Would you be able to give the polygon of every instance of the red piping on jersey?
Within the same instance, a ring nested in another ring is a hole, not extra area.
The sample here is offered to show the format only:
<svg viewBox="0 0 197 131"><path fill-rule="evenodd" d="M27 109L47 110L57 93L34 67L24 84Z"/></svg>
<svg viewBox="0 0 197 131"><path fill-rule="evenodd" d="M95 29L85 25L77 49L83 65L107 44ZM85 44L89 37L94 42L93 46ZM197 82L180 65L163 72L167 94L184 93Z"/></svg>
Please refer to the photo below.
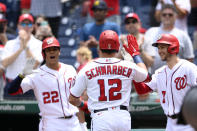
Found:
<svg viewBox="0 0 197 131"><path fill-rule="evenodd" d="M58 85L58 90L60 95L61 105L64 116L65 117L66 116L64 110L62 100L61 93L60 92L59 81L55 75L42 69L43 68L40 68L41 70L55 77L57 81Z"/></svg>
<svg viewBox="0 0 197 131"><path fill-rule="evenodd" d="M67 89L65 80L64 78L65 90L66 97L68 101L67 91L66 93L67 90L65 89ZM69 104L67 100L67 104L67 105L69 109ZM64 74L64 76L66 72L65 70ZM68 88L69 90L69 87Z"/></svg>
<svg viewBox="0 0 197 131"><path fill-rule="evenodd" d="M167 82L168 84L167 77L167 72L165 67L166 80L166 88L167 88ZM169 108L169 104L168 95L167 97L168 102L168 106ZM168 111L168 116L169 114L169 109ZM167 94L166 93L166 95L167 95ZM164 99L165 99L165 98L164 97ZM166 90L167 90L167 89L166 89Z"/></svg>
<svg viewBox="0 0 197 131"><path fill-rule="evenodd" d="M175 110L174 99L172 89L172 78L175 72L179 69L181 65L173 72L173 73L171 77L171 91L172 95L173 107L173 111L175 115Z"/></svg>
<svg viewBox="0 0 197 131"><path fill-rule="evenodd" d="M111 63L103 63L95 61L93 61L93 62L101 64L115 64L120 62L122 60L119 60L119 61Z"/></svg>

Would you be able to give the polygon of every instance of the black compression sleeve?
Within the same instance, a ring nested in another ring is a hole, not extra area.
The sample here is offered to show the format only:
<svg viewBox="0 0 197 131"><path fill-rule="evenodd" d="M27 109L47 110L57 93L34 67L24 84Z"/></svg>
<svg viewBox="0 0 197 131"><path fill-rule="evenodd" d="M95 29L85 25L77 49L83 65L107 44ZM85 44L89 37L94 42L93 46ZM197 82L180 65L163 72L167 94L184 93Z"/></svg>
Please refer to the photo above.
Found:
<svg viewBox="0 0 197 131"><path fill-rule="evenodd" d="M8 93L10 94L15 93L19 90L20 86L21 83L24 77L22 75L18 75L13 81L12 80L8 87Z"/></svg>

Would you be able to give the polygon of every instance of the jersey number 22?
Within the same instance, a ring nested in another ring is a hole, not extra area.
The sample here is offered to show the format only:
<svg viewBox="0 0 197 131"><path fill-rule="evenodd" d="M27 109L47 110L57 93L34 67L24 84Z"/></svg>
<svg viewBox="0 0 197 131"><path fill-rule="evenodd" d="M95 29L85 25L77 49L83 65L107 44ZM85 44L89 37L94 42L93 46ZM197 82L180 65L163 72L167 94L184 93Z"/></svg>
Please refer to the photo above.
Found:
<svg viewBox="0 0 197 131"><path fill-rule="evenodd" d="M53 91L49 92L43 92L42 95L44 96L43 99L44 104L50 103L54 103L59 102L58 96L58 92L56 91Z"/></svg>

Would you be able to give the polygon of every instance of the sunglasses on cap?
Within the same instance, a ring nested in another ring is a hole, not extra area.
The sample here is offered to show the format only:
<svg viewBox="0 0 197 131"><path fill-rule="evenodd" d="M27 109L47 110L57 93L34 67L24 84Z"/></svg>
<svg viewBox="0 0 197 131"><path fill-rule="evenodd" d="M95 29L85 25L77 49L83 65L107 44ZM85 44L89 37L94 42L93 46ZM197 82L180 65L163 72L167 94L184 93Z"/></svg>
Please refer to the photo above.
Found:
<svg viewBox="0 0 197 131"><path fill-rule="evenodd" d="M27 27L32 27L34 25L31 23L23 23L19 24L23 27L29 26Z"/></svg>
<svg viewBox="0 0 197 131"><path fill-rule="evenodd" d="M125 23L125 24L129 24L132 23L133 24L138 23L138 20L136 19L128 19L130 20L126 20Z"/></svg>
<svg viewBox="0 0 197 131"><path fill-rule="evenodd" d="M39 26L43 26L48 25L48 22L46 21L42 21L44 22L37 22L36 24L39 28Z"/></svg>
<svg viewBox="0 0 197 131"><path fill-rule="evenodd" d="M165 17L167 16L172 17L174 15L171 13L163 13L162 16Z"/></svg>

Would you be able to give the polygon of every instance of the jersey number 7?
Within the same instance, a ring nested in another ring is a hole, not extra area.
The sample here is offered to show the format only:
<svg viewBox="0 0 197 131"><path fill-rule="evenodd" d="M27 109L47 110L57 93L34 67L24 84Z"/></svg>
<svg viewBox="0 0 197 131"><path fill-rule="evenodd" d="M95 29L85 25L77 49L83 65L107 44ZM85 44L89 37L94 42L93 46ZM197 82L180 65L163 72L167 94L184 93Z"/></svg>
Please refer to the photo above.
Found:
<svg viewBox="0 0 197 131"><path fill-rule="evenodd" d="M121 95L120 91L122 88L122 81L119 79L108 79L108 83L107 83L108 85L106 86L111 86L116 84L118 86L114 87L111 87L109 90L109 96L108 94L109 98L109 101L118 100L122 98L122 93ZM99 78L98 83L100 87L100 95L98 99L100 101L107 101L107 97L105 93L105 86L104 79L100 79ZM115 93L115 92L117 92L116 96Z"/></svg>

